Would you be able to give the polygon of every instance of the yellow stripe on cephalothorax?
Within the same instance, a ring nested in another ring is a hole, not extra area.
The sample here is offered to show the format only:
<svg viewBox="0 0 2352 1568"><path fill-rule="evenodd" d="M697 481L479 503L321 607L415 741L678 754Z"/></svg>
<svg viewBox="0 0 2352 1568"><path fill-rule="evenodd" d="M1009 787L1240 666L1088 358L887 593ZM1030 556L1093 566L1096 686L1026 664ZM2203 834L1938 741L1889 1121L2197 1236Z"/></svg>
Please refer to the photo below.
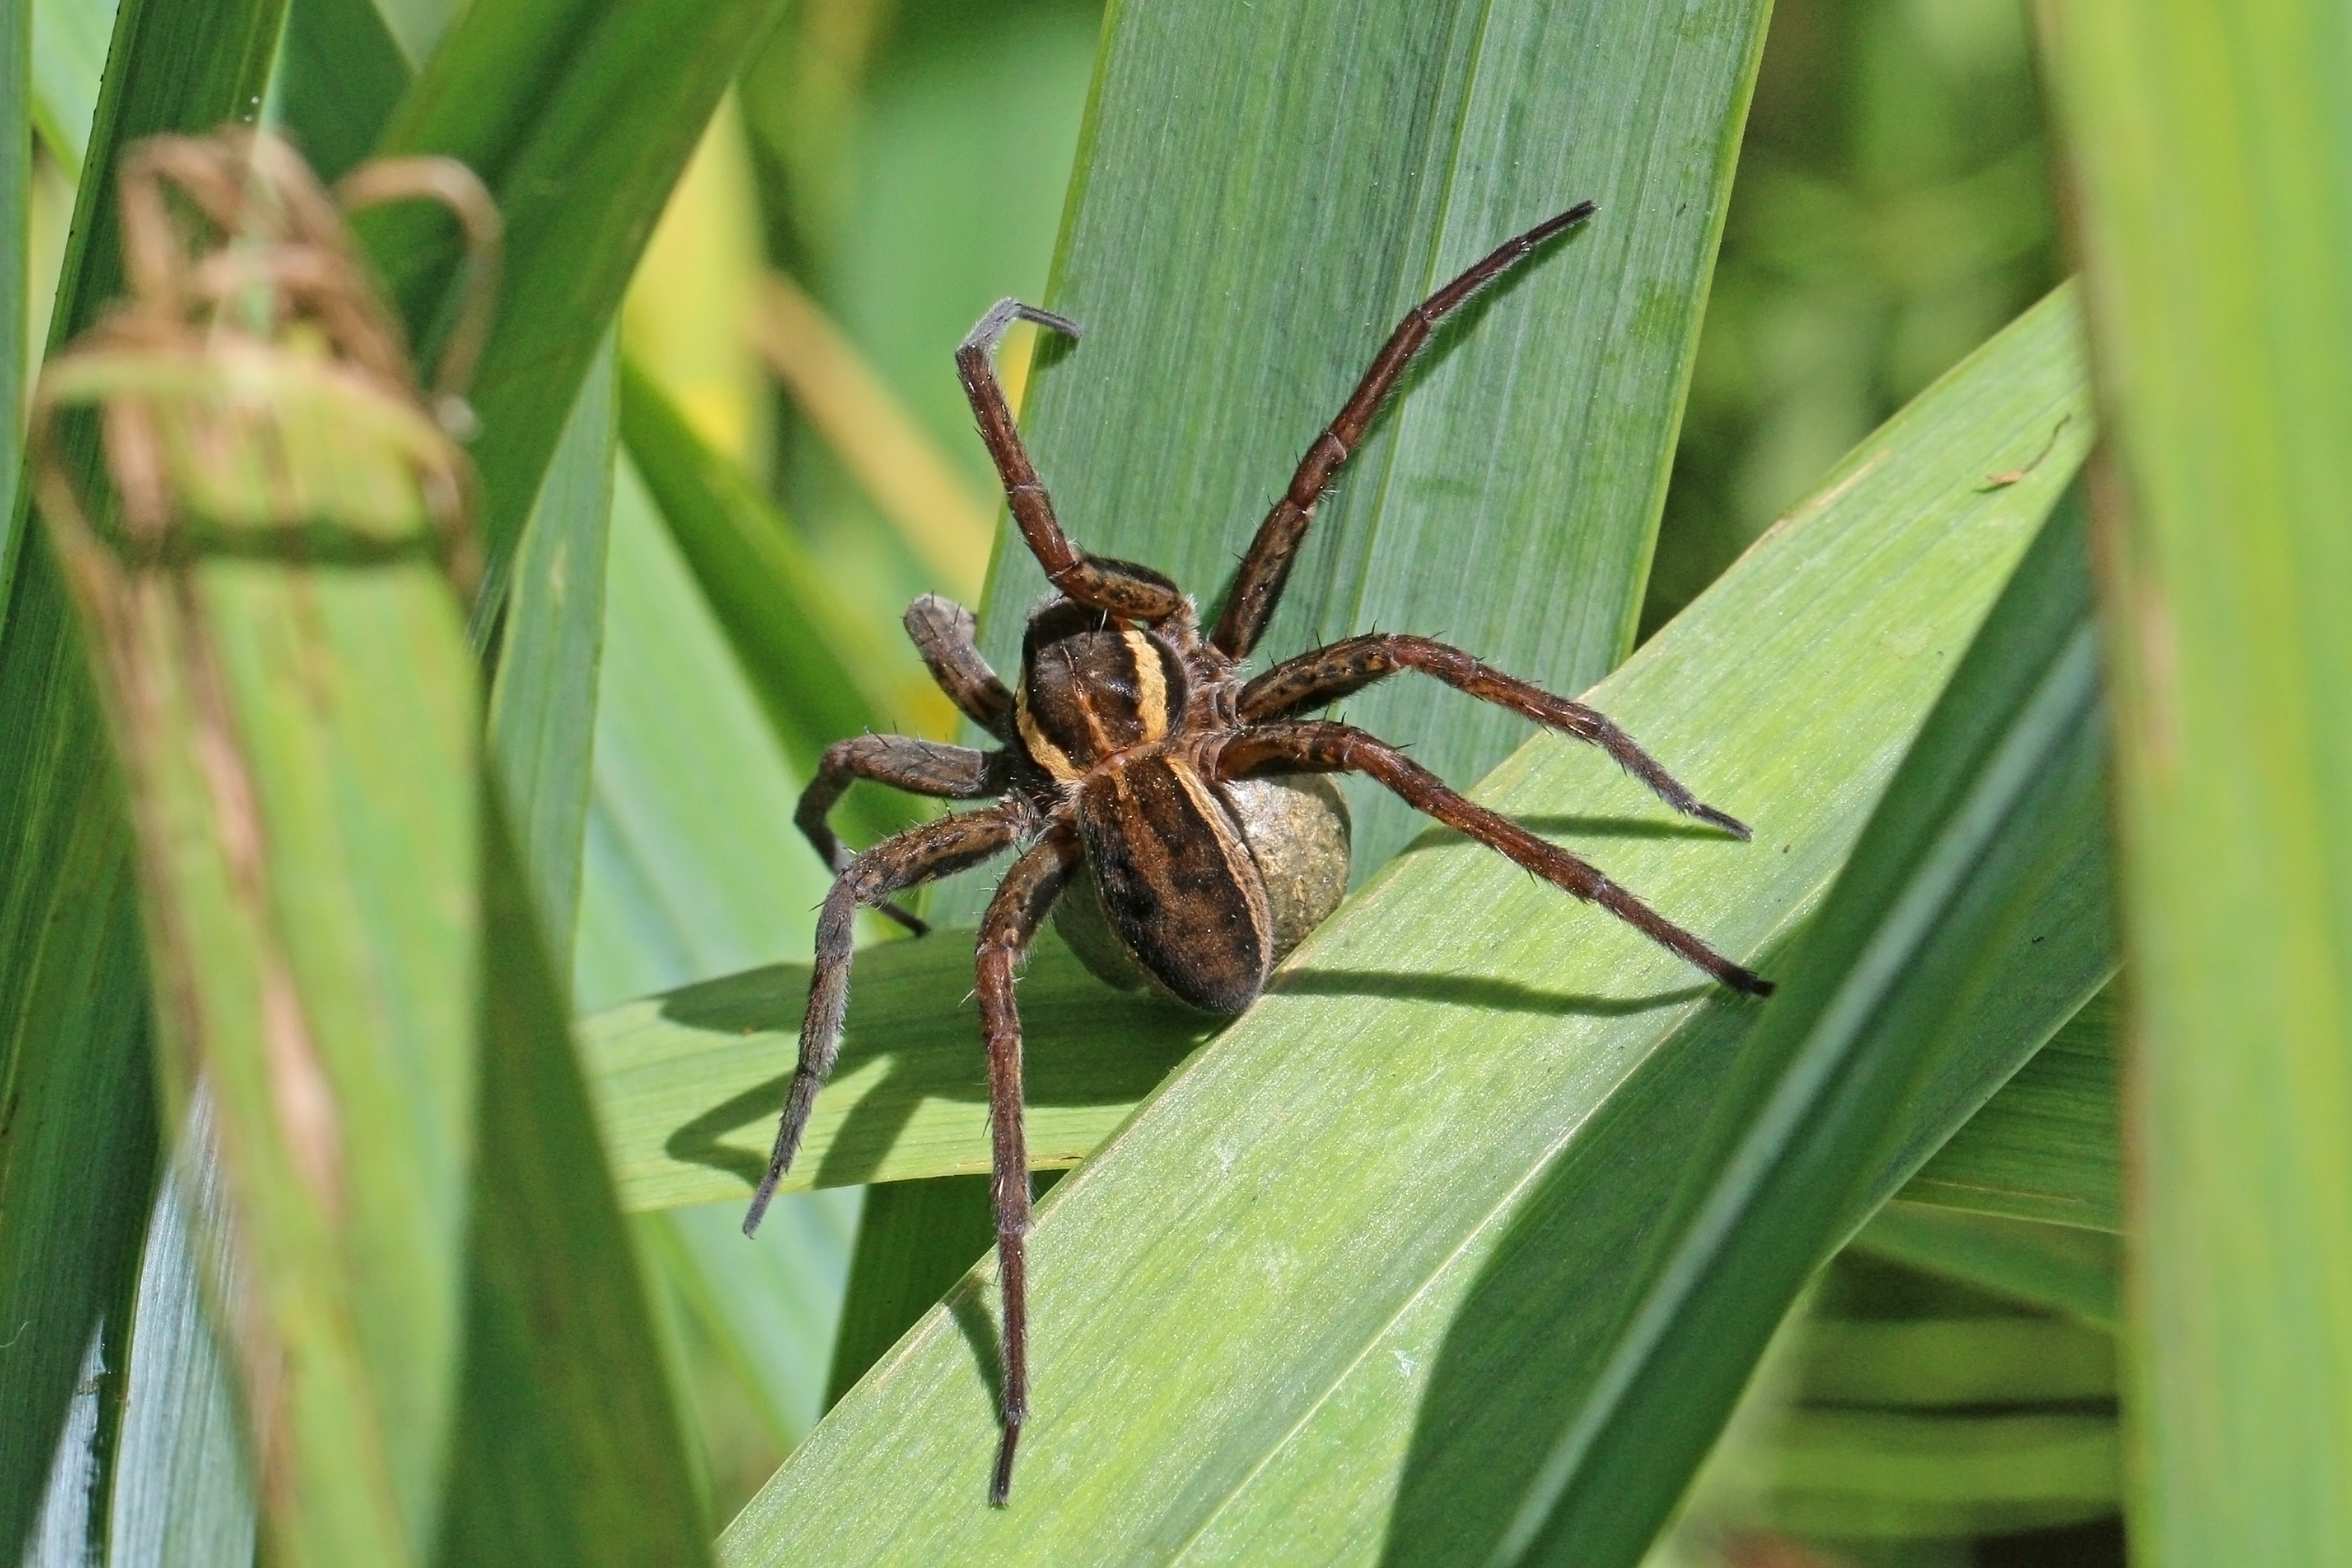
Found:
<svg viewBox="0 0 2352 1568"><path fill-rule="evenodd" d="M1065 784L1076 783L1082 773L1066 752L1045 735L1035 723L1031 714L1027 687L1025 680L1016 696L1016 724L1017 731L1029 753L1053 777Z"/></svg>
<svg viewBox="0 0 2352 1568"><path fill-rule="evenodd" d="M1158 647L1144 632L1131 627L1123 630L1123 639L1135 664L1139 717L1143 740L1147 742L1163 740L1168 735L1170 717L1166 676Z"/></svg>

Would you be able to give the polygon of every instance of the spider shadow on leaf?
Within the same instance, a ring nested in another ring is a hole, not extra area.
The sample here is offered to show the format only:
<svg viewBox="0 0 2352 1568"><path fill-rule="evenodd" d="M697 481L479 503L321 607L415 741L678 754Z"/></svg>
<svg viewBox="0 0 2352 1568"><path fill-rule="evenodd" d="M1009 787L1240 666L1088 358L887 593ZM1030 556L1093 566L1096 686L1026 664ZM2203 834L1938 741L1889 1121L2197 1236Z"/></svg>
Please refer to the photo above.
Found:
<svg viewBox="0 0 2352 1568"><path fill-rule="evenodd" d="M861 1089L831 1131L813 1185L855 1185L873 1179L928 1100L987 1106L987 1059L972 1044L969 932L940 931L918 942L887 943L866 955L875 973L866 1003L902 1021L887 1026L852 1023L842 1049L837 1077L851 1083L881 1063L882 1077ZM1140 1099L1224 1023L1147 997L1118 993L1093 979L1056 940L1041 940L1024 987L1024 1001L1038 1023L1033 1037L1029 1103L1038 1109L1129 1104ZM755 1054L766 1061L773 1037L796 1029L805 1005L807 971L798 965L779 965L673 992L661 1005L665 1022L730 1040L760 1040ZM788 1070L741 1087L675 1127L663 1143L667 1157L758 1182L766 1158L728 1140L740 1130L769 1124L791 1076ZM973 1151L984 1170L987 1148L984 1122L975 1119Z"/></svg>

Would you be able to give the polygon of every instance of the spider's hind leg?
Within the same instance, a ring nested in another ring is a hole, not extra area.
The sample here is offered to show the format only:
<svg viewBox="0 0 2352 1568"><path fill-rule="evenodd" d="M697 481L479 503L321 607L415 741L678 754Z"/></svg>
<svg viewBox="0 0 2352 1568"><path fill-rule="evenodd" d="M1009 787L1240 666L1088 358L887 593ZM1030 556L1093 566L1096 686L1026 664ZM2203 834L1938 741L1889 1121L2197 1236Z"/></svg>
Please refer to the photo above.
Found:
<svg viewBox="0 0 2352 1568"><path fill-rule="evenodd" d="M747 1235L753 1234L800 1145L814 1100L837 1058L845 1016L856 913L859 907L877 907L893 892L977 865L1011 847L1034 820L1026 803L1013 799L990 809L937 818L898 834L851 858L836 878L821 910L817 927L814 963L795 1067L768 1167L753 1196L742 1227Z"/></svg>
<svg viewBox="0 0 2352 1568"><path fill-rule="evenodd" d="M1058 521L1050 498L1025 449L992 363L992 350L1015 320L1024 320L1076 339L1081 331L1073 321L1008 298L985 313L956 353L959 374L1023 539L1055 587L1073 601L1112 615L1153 624L1169 618L1182 609L1182 594L1162 579L1087 556L1070 542Z"/></svg>
<svg viewBox="0 0 2352 1568"><path fill-rule="evenodd" d="M1718 952L1694 933L1670 921L1580 858L1552 845L1513 821L1470 801L1393 746L1349 725L1320 721L1276 722L1245 731L1225 747L1216 768L1221 777L1240 777L1258 771L1358 772L1372 778L1416 809L1498 851L1527 869L1578 898L1592 902L1731 988L1760 997L1773 994L1773 984Z"/></svg>
<svg viewBox="0 0 2352 1568"><path fill-rule="evenodd" d="M992 1140L992 1194L998 1240L1003 1347L1003 1434L989 1499L997 1507L1007 1500L1017 1445L1027 1415L1028 1381L1024 1239L1030 1228L1031 1191L1023 1121L1022 1029L1013 995L1013 973L1058 896L1080 853L1076 833L1066 826L1050 834L1014 864L1000 885L983 919L977 952L977 990L988 1057Z"/></svg>
<svg viewBox="0 0 2352 1568"><path fill-rule="evenodd" d="M827 816L854 781L864 779L933 798L978 799L1003 793L1003 754L896 735L870 734L835 743L824 753L817 775L803 791L793 819L830 870L839 876L852 864L853 857L833 831ZM882 902L878 910L917 935L928 933L928 924L894 903Z"/></svg>
<svg viewBox="0 0 2352 1568"><path fill-rule="evenodd" d="M1244 688L1239 705L1243 721L1255 723L1283 719L1339 700L1400 670L1418 670L1475 698L1506 708L1549 728L1601 747L1673 809L1746 840L1752 837L1747 825L1698 799L1621 728L1601 712L1490 668L1468 653L1446 644L1411 635L1369 634L1316 649L1268 670Z"/></svg>

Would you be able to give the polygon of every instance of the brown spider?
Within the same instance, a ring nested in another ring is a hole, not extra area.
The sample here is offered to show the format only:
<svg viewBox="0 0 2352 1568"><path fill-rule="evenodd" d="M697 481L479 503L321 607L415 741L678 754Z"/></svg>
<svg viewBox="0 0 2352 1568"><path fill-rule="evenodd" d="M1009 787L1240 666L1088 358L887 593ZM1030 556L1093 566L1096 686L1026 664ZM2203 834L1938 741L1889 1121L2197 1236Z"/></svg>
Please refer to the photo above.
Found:
<svg viewBox="0 0 2352 1568"><path fill-rule="evenodd" d="M997 888L978 933L977 991L989 1061L1003 1347L1003 1436L990 1496L1003 1504L1027 1405L1025 1258L1032 1201L1023 1130L1022 1034L1013 998L1014 970L1073 873L1081 869L1119 949L1160 990L1206 1013L1237 1015L1260 995L1274 961L1337 900L1337 887L1305 914L1270 900L1264 868L1289 852L1276 840L1299 819L1242 805L1236 787L1270 775L1363 772L1419 809L1615 916L1738 991L1766 996L1772 985L1653 910L1583 860L1459 795L1390 744L1343 723L1298 719L1402 669L1416 670L1606 750L1674 809L1747 839L1744 825L1699 801L1607 718L1424 637L1375 633L1313 650L1245 681L1238 672L1271 618L1318 499L1439 319L1595 209L1588 201L1510 240L1407 314L1259 529L1209 637L1200 637L1193 603L1166 576L1134 563L1087 557L1068 541L1028 457L992 368L991 350L1016 317L1076 337L1074 322L1008 299L988 312L957 351L959 371L1022 536L1056 591L1029 617L1018 691L1009 690L976 648L971 613L934 595L917 600L904 623L931 673L960 710L1003 744L991 752L891 735L866 735L830 747L796 820L837 876L822 910L800 1052L771 1161L743 1226L752 1233L790 1163L842 1038L856 910L874 906L920 934L924 924L887 901L891 894L1028 844ZM988 808L936 818L852 857L829 828L827 812L857 778L948 800L1000 797Z"/></svg>

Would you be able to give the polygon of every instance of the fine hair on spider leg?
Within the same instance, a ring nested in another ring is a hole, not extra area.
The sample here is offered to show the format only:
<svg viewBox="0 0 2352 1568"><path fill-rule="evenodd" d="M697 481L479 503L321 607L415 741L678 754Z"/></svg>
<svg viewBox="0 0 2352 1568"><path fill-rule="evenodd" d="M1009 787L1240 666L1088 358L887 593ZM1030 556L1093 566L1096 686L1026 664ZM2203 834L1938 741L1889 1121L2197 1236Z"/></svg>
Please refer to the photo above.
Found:
<svg viewBox="0 0 2352 1568"><path fill-rule="evenodd" d="M919 933L923 924L888 900L904 889L1027 844L995 889L978 935L975 987L987 1057L1003 1341L1002 1432L987 1499L1003 1507L1031 1410L1027 1278L1031 1200L1023 1114L1022 1034L1013 980L1039 928L1066 889L1077 891L1065 914L1095 933L1072 949L1111 984L1139 984L1206 1013L1237 1015L1257 999L1274 962L1337 901L1348 878L1346 809L1319 774L1357 771L1577 898L1592 902L1736 991L1764 996L1772 985L1565 850L1462 796L1388 743L1347 725L1299 718L1399 672L1414 671L1606 751L1672 809L1744 839L1746 826L1702 801L1607 717L1424 637L1375 633L1311 650L1244 683L1238 672L1276 611L1315 507L1440 319L1594 211L1583 202L1506 242L1405 315L1259 527L1210 635L1203 637L1189 597L1151 568L1084 553L1068 539L1024 445L991 363L994 344L1016 319L1076 337L1068 320L1009 300L990 310L955 353L958 371L1021 537L1055 590L1028 617L1018 679L1008 686L978 651L971 612L931 595L909 606L904 626L940 689L1000 747L987 752L886 734L846 739L828 750L795 819L836 878L820 917L808 1006L772 1155L744 1224L752 1231L792 1161L842 1041L856 910L877 908ZM929 822L852 856L829 826L829 812L859 779L942 799L997 804Z"/></svg>

